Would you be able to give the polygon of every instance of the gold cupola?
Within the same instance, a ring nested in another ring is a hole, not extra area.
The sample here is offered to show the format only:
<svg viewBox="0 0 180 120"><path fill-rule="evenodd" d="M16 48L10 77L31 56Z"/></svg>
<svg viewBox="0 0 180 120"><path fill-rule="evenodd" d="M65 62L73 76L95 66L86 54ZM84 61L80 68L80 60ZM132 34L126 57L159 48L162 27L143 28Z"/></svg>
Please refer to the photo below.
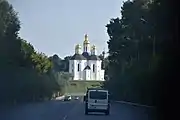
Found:
<svg viewBox="0 0 180 120"><path fill-rule="evenodd" d="M79 44L78 43L75 47L75 53L77 54L81 54L81 45Z"/></svg>
<svg viewBox="0 0 180 120"><path fill-rule="evenodd" d="M93 44L91 47L91 50L95 50L96 48L95 44L94 46Z"/></svg>
<svg viewBox="0 0 180 120"><path fill-rule="evenodd" d="M81 45L79 44L78 43L75 47L75 49L81 49Z"/></svg>
<svg viewBox="0 0 180 120"><path fill-rule="evenodd" d="M96 55L97 54L96 47L97 46L93 45L91 47L91 55Z"/></svg>
<svg viewBox="0 0 180 120"><path fill-rule="evenodd" d="M84 42L82 43L86 44L90 44L89 39L88 41L88 36L89 35L85 34Z"/></svg>

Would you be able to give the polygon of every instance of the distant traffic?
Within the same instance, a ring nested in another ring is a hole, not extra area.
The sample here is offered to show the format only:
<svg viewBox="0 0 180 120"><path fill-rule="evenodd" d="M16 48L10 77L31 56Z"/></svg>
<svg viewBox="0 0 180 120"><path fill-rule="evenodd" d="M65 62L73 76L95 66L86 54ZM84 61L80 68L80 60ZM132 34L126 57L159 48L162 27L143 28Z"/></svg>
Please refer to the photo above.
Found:
<svg viewBox="0 0 180 120"><path fill-rule="evenodd" d="M79 96L66 95L65 96L63 100L64 101L79 100Z"/></svg>

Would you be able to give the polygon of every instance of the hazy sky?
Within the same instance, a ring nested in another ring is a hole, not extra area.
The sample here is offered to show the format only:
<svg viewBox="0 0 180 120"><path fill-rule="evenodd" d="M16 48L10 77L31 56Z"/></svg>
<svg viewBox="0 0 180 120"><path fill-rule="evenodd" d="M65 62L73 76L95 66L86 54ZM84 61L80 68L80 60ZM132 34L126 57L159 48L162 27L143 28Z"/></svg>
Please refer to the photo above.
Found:
<svg viewBox="0 0 180 120"><path fill-rule="evenodd" d="M108 23L111 18L118 17L120 16L120 9L123 0L9 0L14 7L17 12L19 12L19 17L22 25L21 26L20 36L30 42L35 48L38 52L42 52L48 55L58 54L61 57L74 54L74 46L77 44L82 44L84 39L84 34L88 34L91 44L95 44L97 47L98 53L101 53L103 49L108 50L107 46L107 42L109 38L107 34L105 25Z"/></svg>

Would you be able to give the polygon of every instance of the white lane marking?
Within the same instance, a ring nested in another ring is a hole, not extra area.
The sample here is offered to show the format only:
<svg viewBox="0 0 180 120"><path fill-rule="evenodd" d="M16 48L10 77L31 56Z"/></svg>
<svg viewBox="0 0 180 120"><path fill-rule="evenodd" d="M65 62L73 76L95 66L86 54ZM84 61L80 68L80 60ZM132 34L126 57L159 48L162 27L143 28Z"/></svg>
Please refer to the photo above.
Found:
<svg viewBox="0 0 180 120"><path fill-rule="evenodd" d="M156 107L154 106L143 105L141 104L135 103L123 101L116 101L114 102L120 103L132 105L145 107L154 108Z"/></svg>

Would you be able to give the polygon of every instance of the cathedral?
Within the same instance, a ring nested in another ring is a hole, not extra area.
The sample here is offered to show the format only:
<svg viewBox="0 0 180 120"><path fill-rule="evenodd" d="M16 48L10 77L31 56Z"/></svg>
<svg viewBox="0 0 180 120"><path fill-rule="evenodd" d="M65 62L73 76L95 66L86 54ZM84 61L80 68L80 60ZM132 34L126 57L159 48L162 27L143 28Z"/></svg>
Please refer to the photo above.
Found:
<svg viewBox="0 0 180 120"><path fill-rule="evenodd" d="M83 46L83 52L80 44L79 44L75 46L75 53L71 58L69 61L69 74L70 72L73 76L73 80L78 80L95 81L104 81L104 71L101 67L102 60L97 56L97 51L95 45L93 45L91 46L89 41L88 39L88 35L86 34L84 39Z"/></svg>

